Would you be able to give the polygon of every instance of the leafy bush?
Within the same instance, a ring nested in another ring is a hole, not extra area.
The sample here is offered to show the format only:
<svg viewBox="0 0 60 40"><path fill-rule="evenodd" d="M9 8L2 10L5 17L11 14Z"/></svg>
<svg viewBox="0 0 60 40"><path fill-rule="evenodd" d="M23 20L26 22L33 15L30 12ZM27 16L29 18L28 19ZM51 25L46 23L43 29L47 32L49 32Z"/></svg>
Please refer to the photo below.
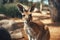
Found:
<svg viewBox="0 0 60 40"><path fill-rule="evenodd" d="M7 10L7 15L13 17L15 16L18 10L13 6L11 8L10 6Z"/></svg>
<svg viewBox="0 0 60 40"><path fill-rule="evenodd" d="M0 13L4 13L6 15L10 17L17 17L21 18L22 16L20 12L19 14L19 12L16 5L11 4L7 4L5 5L0 7Z"/></svg>
<svg viewBox="0 0 60 40"><path fill-rule="evenodd" d="M6 9L2 4L0 7L0 13L6 13Z"/></svg>

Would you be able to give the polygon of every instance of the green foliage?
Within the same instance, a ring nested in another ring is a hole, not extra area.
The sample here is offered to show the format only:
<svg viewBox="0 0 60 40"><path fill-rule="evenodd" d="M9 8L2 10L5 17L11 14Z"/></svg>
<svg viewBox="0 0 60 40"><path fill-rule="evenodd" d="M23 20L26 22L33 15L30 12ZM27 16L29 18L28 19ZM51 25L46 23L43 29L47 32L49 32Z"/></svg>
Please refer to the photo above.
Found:
<svg viewBox="0 0 60 40"><path fill-rule="evenodd" d="M14 6L7 8L7 15L13 17L15 17L17 12L18 12L18 9Z"/></svg>
<svg viewBox="0 0 60 40"><path fill-rule="evenodd" d="M0 7L0 13L6 13L6 9L2 4Z"/></svg>
<svg viewBox="0 0 60 40"><path fill-rule="evenodd" d="M21 15L18 10L16 4L5 4L7 5L2 6L4 5L0 6L0 13L2 13L10 17L18 17L18 13L20 17Z"/></svg>

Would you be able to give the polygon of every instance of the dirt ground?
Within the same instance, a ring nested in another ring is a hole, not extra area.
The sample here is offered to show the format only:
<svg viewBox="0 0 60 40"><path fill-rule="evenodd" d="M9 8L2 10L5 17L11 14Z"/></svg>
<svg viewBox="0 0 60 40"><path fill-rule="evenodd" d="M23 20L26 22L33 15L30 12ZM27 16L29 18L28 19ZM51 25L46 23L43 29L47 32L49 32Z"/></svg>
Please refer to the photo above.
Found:
<svg viewBox="0 0 60 40"><path fill-rule="evenodd" d="M53 23L50 17L50 15L45 15L37 14L33 14L33 16L36 15L38 15L34 18L41 21L49 28L50 34L50 40L60 40L60 23ZM39 16L39 17L38 18L38 16ZM41 17L41 18L40 19L40 17Z"/></svg>
<svg viewBox="0 0 60 40"><path fill-rule="evenodd" d="M60 40L60 23L53 23L50 17L50 15L43 15L39 13L37 14L38 13L33 13L32 17L33 15L33 20L37 20L41 21L49 28L50 36L50 40Z"/></svg>
<svg viewBox="0 0 60 40"><path fill-rule="evenodd" d="M44 22L45 22L45 25L47 25L47 27L49 28L49 31L50 31L50 40L60 40L60 23L52 23L51 20L48 20L46 19ZM47 20L48 22L45 22ZM50 21L50 22L49 21Z"/></svg>
<svg viewBox="0 0 60 40"><path fill-rule="evenodd" d="M53 23L51 19L50 15L46 15L38 13L33 13L32 16L33 16L33 20L41 21L42 22L49 28L50 36L50 40L60 40L60 23Z"/></svg>
<svg viewBox="0 0 60 40"><path fill-rule="evenodd" d="M50 17L50 15L45 15L38 13L33 13L32 16L33 16L33 20L37 20L41 21L49 28L50 36L50 40L60 40L60 23L53 23ZM19 22L21 20L17 21L15 22ZM22 22L23 21L21 21L21 22ZM22 40L22 39L21 38L21 40ZM24 40L24 39L23 38L23 40Z"/></svg>

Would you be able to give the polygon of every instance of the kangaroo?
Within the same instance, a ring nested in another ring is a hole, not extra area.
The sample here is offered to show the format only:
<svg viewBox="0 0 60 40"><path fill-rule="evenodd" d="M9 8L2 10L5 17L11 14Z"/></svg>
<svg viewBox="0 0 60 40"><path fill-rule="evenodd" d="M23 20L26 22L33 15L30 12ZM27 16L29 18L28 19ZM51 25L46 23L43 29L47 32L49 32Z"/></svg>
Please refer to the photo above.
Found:
<svg viewBox="0 0 60 40"><path fill-rule="evenodd" d="M22 13L23 18L22 19L24 20L24 24L23 31L24 29L23 34L26 39L24 40L49 40L49 31L48 27L44 27L46 26L40 21L33 21L32 18L32 13L35 7L35 4L32 5L30 9L26 10L23 6L19 4L21 6L19 8L21 13ZM24 16L23 14L24 12Z"/></svg>

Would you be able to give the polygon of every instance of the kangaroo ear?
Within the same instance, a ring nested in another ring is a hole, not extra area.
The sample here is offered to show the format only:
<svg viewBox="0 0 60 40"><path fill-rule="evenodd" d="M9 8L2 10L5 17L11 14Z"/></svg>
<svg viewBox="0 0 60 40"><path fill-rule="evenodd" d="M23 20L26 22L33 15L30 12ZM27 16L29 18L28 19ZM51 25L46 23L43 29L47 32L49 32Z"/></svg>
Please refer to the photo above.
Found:
<svg viewBox="0 0 60 40"><path fill-rule="evenodd" d="M31 12L34 10L36 3L35 3L31 6L30 11Z"/></svg>
<svg viewBox="0 0 60 40"><path fill-rule="evenodd" d="M18 4L17 5L17 6L20 12L23 13L24 11L24 7L22 5Z"/></svg>

